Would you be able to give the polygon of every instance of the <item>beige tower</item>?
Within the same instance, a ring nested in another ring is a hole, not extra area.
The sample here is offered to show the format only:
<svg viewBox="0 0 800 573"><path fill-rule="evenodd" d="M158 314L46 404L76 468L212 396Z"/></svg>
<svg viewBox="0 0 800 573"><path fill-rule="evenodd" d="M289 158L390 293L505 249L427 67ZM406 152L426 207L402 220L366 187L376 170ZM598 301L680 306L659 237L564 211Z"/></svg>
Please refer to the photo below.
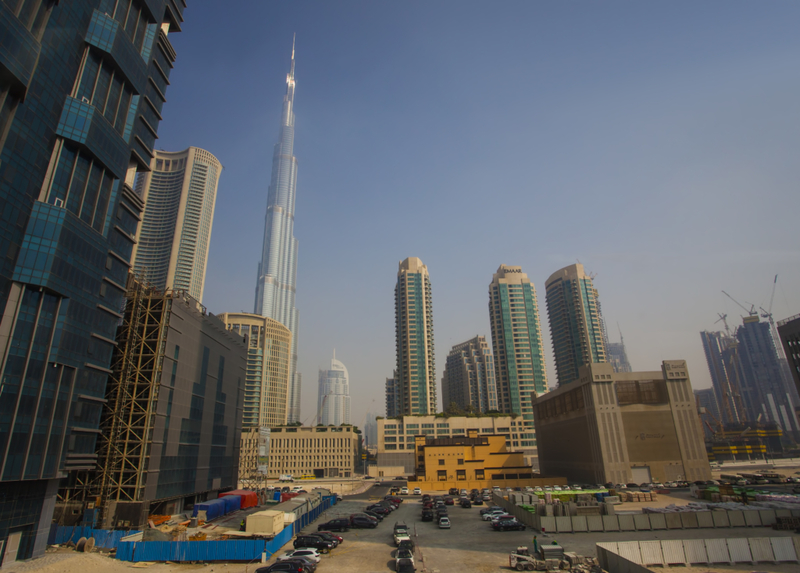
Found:
<svg viewBox="0 0 800 573"><path fill-rule="evenodd" d="M410 257L400 263L395 291L396 335L396 379L399 387L398 396L398 415L420 415L435 414L437 406L436 388L431 284L427 268L418 257Z"/></svg>
<svg viewBox="0 0 800 573"><path fill-rule="evenodd" d="M151 163L151 171L140 175L136 182L136 191L146 204L132 254L132 266L138 275L156 288L182 290L197 300L202 302L209 246L219 179L223 165L210 153L194 146L180 152L156 151Z"/></svg>

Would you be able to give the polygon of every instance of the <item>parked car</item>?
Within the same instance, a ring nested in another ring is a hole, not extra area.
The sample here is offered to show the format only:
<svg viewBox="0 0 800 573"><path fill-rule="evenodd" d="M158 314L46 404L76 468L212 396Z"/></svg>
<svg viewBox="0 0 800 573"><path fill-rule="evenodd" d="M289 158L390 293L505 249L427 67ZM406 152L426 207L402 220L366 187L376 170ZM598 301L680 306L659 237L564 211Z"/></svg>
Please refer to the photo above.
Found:
<svg viewBox="0 0 800 573"><path fill-rule="evenodd" d="M441 529L449 529L451 528L451 524L448 516L443 516L439 518L438 527Z"/></svg>
<svg viewBox="0 0 800 573"><path fill-rule="evenodd" d="M461 507L464 508L470 508L472 504L468 498L463 498L460 503Z"/></svg>
<svg viewBox="0 0 800 573"><path fill-rule="evenodd" d="M433 521L434 515L434 513L432 509L424 509L422 510L421 519L423 521Z"/></svg>
<svg viewBox="0 0 800 573"><path fill-rule="evenodd" d="M500 519L491 523L493 529L499 531L515 530L519 530L524 531L526 528L526 526L514 519Z"/></svg>
<svg viewBox="0 0 800 573"><path fill-rule="evenodd" d="M334 544L331 542L315 536L309 535L298 535L293 542L293 546L295 549L306 548L311 548L316 549L321 553L327 553L334 548Z"/></svg>
<svg viewBox="0 0 800 573"><path fill-rule="evenodd" d="M490 506L486 508L480 510L480 514L483 515L487 513L490 513L494 511L504 511L502 507L498 506L494 505L496 506Z"/></svg>
<svg viewBox="0 0 800 573"><path fill-rule="evenodd" d="M318 526L318 530L343 531L348 531L350 527L350 520L342 518L340 519L334 519Z"/></svg>
<svg viewBox="0 0 800 573"><path fill-rule="evenodd" d="M482 520L487 521L489 521L496 517L498 517L506 514L505 510L494 510L496 511L489 512L482 515Z"/></svg>
<svg viewBox="0 0 800 573"><path fill-rule="evenodd" d="M283 561L298 557L307 557L315 563L319 563L321 557L319 553L316 549L308 548L299 548L301 549L290 550L276 557L276 561Z"/></svg>
<svg viewBox="0 0 800 573"><path fill-rule="evenodd" d="M459 491L458 488L450 488L448 492L448 495L458 495Z"/></svg>
<svg viewBox="0 0 800 573"><path fill-rule="evenodd" d="M445 505L454 505L454 501L453 497L449 496L445 496L444 501Z"/></svg>
<svg viewBox="0 0 800 573"><path fill-rule="evenodd" d="M340 538L334 536L330 534L318 531L313 533L308 533L308 535L316 536L331 542L334 544L334 548L340 544Z"/></svg>
<svg viewBox="0 0 800 573"><path fill-rule="evenodd" d="M483 501L480 497L476 497L472 502L473 505L483 505L484 502Z"/></svg>
<svg viewBox="0 0 800 573"><path fill-rule="evenodd" d="M350 526L354 528L375 528L378 524L377 520L375 520L366 516L355 516L350 518Z"/></svg>
<svg viewBox="0 0 800 573"><path fill-rule="evenodd" d="M365 510L363 513L370 517L376 518L379 522L383 520L384 516L369 510Z"/></svg>
<svg viewBox="0 0 800 573"><path fill-rule="evenodd" d="M409 493L409 491L407 487L402 487L399 492L400 495L408 495Z"/></svg>
<svg viewBox="0 0 800 573"><path fill-rule="evenodd" d="M341 536L334 533L330 531L322 531L318 530L317 534L324 534L338 541L338 544L342 544L344 542L344 538Z"/></svg>
<svg viewBox="0 0 800 573"><path fill-rule="evenodd" d="M413 495L421 495L422 492L420 487L415 487L413 491Z"/></svg>
<svg viewBox="0 0 800 573"><path fill-rule="evenodd" d="M275 572L290 573L311 573L311 569L309 564L301 560L292 560L288 561L277 562L269 566L258 568L255 573L271 573Z"/></svg>
<svg viewBox="0 0 800 573"><path fill-rule="evenodd" d="M416 570L414 564L413 560L407 559L397 559L395 562L395 569L396 573L415 573Z"/></svg>
<svg viewBox="0 0 800 573"><path fill-rule="evenodd" d="M409 560L413 563L413 551L409 549L397 549L395 553L395 558L396 562L403 559Z"/></svg>

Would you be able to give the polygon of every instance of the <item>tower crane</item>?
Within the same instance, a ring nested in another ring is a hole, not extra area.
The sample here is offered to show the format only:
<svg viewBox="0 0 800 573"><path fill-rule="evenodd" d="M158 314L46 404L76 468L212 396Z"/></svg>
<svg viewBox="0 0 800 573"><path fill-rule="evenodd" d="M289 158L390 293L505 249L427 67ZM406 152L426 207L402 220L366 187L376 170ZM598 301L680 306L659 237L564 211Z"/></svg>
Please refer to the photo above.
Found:
<svg viewBox="0 0 800 573"><path fill-rule="evenodd" d="M763 309L763 307L759 307L762 312L761 317L767 319L770 325L771 334L780 360L785 360L786 357L776 329L772 313L772 308L778 275L776 274L774 278L772 291L769 304L768 310Z"/></svg>
<svg viewBox="0 0 800 573"><path fill-rule="evenodd" d="M758 312L755 309L755 305L751 304L751 308L748 309L740 303L729 294L723 290L724 291L720 291L729 298L741 308L747 312L749 316L757 316Z"/></svg>
<svg viewBox="0 0 800 573"><path fill-rule="evenodd" d="M730 338L731 335L730 329L727 322L727 314L724 314L718 313L719 319L713 324L715 324L721 321L723 322L726 333Z"/></svg>

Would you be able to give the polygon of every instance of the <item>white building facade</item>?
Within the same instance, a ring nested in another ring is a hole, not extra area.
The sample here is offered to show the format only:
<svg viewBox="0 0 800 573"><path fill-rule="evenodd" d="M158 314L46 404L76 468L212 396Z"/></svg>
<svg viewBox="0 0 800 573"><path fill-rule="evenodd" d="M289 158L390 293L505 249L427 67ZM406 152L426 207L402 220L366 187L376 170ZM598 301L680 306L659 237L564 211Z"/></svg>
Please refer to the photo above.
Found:
<svg viewBox="0 0 800 573"><path fill-rule="evenodd" d="M318 405L319 424L337 426L351 423L349 384L349 377L347 369L342 362L335 359L335 350L328 370L319 370L319 382Z"/></svg>

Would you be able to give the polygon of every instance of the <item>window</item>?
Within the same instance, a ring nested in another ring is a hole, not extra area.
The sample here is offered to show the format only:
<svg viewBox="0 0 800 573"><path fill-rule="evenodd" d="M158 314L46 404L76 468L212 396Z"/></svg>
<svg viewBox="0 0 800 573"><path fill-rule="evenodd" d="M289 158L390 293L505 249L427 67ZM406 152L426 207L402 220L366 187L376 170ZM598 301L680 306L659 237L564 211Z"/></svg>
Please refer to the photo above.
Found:
<svg viewBox="0 0 800 573"><path fill-rule="evenodd" d="M462 458L458 458L457 463L458 461L458 465L464 465L464 459Z"/></svg>
<svg viewBox="0 0 800 573"><path fill-rule="evenodd" d="M476 469L475 472L475 479L477 480L481 480L485 479L484 474L485 476L484 471L483 469Z"/></svg>
<svg viewBox="0 0 800 573"><path fill-rule="evenodd" d="M466 470L456 470L456 479L459 480L466 480Z"/></svg>
<svg viewBox="0 0 800 573"><path fill-rule="evenodd" d="M446 470L438 470L437 475L438 481L446 481L447 479L447 475Z"/></svg>
<svg viewBox="0 0 800 573"><path fill-rule="evenodd" d="M445 460L443 459L439 459L438 462L439 465L445 465Z"/></svg>

